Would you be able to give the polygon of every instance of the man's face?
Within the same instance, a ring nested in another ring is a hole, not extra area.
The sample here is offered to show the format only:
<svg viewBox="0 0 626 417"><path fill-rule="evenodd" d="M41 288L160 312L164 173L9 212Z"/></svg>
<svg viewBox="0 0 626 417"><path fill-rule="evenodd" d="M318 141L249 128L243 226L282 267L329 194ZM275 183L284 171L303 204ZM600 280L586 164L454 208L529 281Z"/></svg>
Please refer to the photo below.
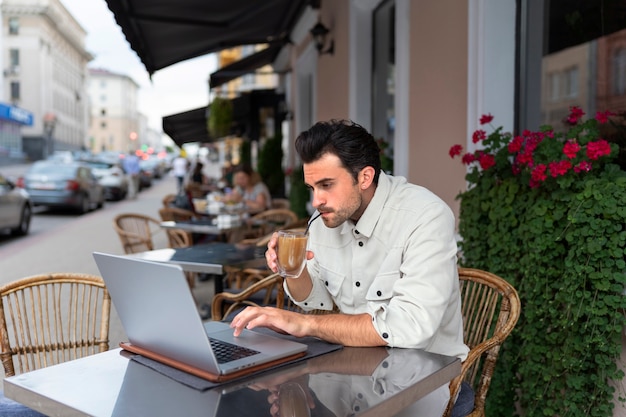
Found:
<svg viewBox="0 0 626 417"><path fill-rule="evenodd" d="M321 213L321 217L327 227L334 228L351 219L356 222L364 211L363 200L358 183L355 183L354 179L349 171L341 165L339 158L333 154L325 154L319 160L303 165L305 183L313 190L313 198L312 205Z"/></svg>

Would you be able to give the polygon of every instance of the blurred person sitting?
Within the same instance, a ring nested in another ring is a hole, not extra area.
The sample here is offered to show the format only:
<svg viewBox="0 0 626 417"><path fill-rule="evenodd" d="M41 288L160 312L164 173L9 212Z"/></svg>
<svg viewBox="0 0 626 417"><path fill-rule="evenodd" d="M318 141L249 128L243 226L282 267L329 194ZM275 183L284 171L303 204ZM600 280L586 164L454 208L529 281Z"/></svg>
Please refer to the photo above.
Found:
<svg viewBox="0 0 626 417"><path fill-rule="evenodd" d="M259 174L252 170L250 166L244 164L236 168L233 175L233 183L234 187L233 192L224 197L224 202L229 203L243 203L250 214L255 214L266 210L271 207L271 198L268 187L262 182Z"/></svg>

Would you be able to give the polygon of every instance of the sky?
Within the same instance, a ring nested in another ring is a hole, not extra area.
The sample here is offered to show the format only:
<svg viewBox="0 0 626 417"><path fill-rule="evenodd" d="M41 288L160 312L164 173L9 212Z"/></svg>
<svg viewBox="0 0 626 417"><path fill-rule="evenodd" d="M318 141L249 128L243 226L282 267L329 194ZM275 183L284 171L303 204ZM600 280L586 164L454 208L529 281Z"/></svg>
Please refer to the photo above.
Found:
<svg viewBox="0 0 626 417"><path fill-rule="evenodd" d="M162 131L162 117L205 106L209 103L208 80L209 74L216 70L216 56L212 54L179 63L155 72L150 80L148 73L136 53L132 50L104 0L59 0L87 32L86 49L95 57L87 66L91 68L100 68L131 77L139 86L139 111L148 117L148 123L151 128Z"/></svg>

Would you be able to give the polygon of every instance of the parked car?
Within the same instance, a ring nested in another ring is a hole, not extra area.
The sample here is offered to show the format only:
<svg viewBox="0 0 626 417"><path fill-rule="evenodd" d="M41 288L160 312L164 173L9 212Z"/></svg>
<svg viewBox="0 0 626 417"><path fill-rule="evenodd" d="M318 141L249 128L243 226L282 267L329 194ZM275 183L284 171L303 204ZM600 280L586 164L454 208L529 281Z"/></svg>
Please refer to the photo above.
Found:
<svg viewBox="0 0 626 417"><path fill-rule="evenodd" d="M74 208L80 213L84 213L94 208L101 208L105 200L103 187L97 180L90 167L80 162L74 162L64 163L52 161L38 161L33 164L18 184L26 190L30 196L33 205L42 205L54 207Z"/></svg>
<svg viewBox="0 0 626 417"><path fill-rule="evenodd" d="M84 163L92 168L92 171L98 181L103 187L106 200L117 201L124 199L126 197L128 190L128 179L119 164L96 160L83 160Z"/></svg>
<svg viewBox="0 0 626 417"><path fill-rule="evenodd" d="M10 180L0 174L0 230L4 230L8 229L13 235L25 235L29 232L32 215L32 204L28 193L24 190L18 187Z"/></svg>

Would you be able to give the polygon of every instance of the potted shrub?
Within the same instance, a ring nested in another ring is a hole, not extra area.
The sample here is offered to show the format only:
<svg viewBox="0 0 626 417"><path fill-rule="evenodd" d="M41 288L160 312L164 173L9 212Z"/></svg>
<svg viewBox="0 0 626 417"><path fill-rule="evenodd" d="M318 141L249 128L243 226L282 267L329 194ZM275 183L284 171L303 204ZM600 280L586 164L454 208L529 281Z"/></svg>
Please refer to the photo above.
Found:
<svg viewBox="0 0 626 417"><path fill-rule="evenodd" d="M481 128L474 133L472 140L483 148L466 154L459 144L449 149L452 157L460 156L468 168L466 178L469 188L460 194L460 264L491 271L510 281L518 290L522 303L522 314L516 327L503 346L494 375L487 406L488 416L513 416L517 411L526 416L612 416L614 390L610 381L620 381L624 375L616 364L620 357L626 300L623 293L626 283L626 173L619 164L620 146L607 140L603 133L608 125L621 126L611 112L598 112L595 118L584 120L582 108L572 107L565 132L557 132L549 126L515 136L496 128L489 134ZM491 124L493 117L488 115L481 117L481 125Z"/></svg>

